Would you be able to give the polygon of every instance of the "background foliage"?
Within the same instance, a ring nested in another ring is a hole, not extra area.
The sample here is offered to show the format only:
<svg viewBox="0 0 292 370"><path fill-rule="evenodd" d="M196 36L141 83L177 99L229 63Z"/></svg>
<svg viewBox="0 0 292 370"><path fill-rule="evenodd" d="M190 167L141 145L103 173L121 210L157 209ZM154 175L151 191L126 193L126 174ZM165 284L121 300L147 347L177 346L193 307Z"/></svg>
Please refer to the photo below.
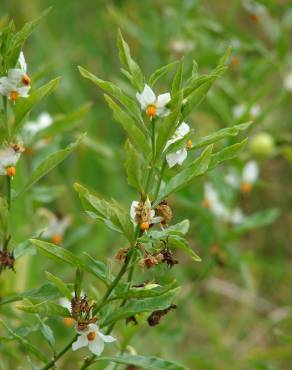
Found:
<svg viewBox="0 0 292 370"><path fill-rule="evenodd" d="M17 242L31 236L32 231L39 229L39 218L34 211L45 203L51 211L72 216L72 223L67 231L62 245L77 254L81 251L91 252L97 259L113 259L117 249L123 247L120 240L101 225L96 225L85 215L72 184L76 181L94 189L108 198L112 197L127 205L135 198L127 184L120 158L126 155L123 149L124 135L121 128L113 120L100 92L80 76L76 66L81 65L98 75L128 87L120 77L116 46L116 31L119 26L129 42L133 53L147 76L160 66L173 61L184 54L186 65L196 59L201 73L210 72L229 43L233 45L230 67L203 104L190 116L195 135L201 136L237 122L233 110L236 105L244 103L249 107L258 104L262 110L249 130L250 141L259 132L270 133L276 146L270 155L259 155L248 145L240 160L234 161L233 166L241 168L247 159L256 158L260 166L260 180L249 195L226 189L224 178L230 163L208 175L208 180L215 184L223 199L230 205L240 205L247 214L271 210L240 230L223 223L201 207L205 177L170 200L177 211L174 221L187 217L193 222L188 235L192 246L202 259L202 263L194 263L178 252L181 268L149 270L147 280L164 277L166 283L176 278L183 286L178 298L178 309L167 316L156 329L142 327L132 343L138 353L153 354L186 364L191 369L252 369L287 370L291 365L291 311L291 219L291 93L284 88L285 77L292 69L291 33L292 29L292 9L288 1L261 0L262 10L258 13L244 2L234 0L217 2L188 0L166 1L151 0L142 2L133 0L107 1L73 0L13 1L3 0L0 5L0 22L5 22L5 17L13 17L18 25L39 15L41 11L51 5L53 9L27 43L25 53L34 80L62 76L58 89L34 114L34 118L44 110L54 114L71 112L90 100L93 104L90 111L75 128L62 137L56 135L43 153L39 153L34 160L38 161L48 153L73 141L78 132L88 132L87 137L77 151L42 181L37 188L22 201L16 202L13 214L13 228ZM16 265L17 274L8 271L9 279L0 278L0 298L40 286L40 282L48 282L44 270L60 276L60 267L31 250L31 255L19 259ZM12 316L16 327L20 317L27 323L20 331L35 342L39 337L38 322L31 322L33 317L5 305L0 305L1 320ZM0 369L16 368L22 362L23 354L22 350L6 352L15 345L4 337L4 326L0 330ZM49 323L60 343L65 342L72 330L59 321L50 319ZM62 368L71 369L78 355L72 353L63 359ZM63 281L74 281L73 270L62 268ZM89 281L87 289L98 296L98 287ZM57 185L56 197L42 188ZM26 169L22 168L15 180L22 184ZM161 91L167 91L168 82L166 77L160 84ZM217 244L220 252L214 255L211 248ZM233 143L232 136L221 145ZM112 262L114 270L118 268L117 262ZM45 350L47 345L43 342L40 347ZM22 221L31 219L31 225ZM119 331L125 330L121 323ZM250 118L247 108L246 119Z"/></svg>

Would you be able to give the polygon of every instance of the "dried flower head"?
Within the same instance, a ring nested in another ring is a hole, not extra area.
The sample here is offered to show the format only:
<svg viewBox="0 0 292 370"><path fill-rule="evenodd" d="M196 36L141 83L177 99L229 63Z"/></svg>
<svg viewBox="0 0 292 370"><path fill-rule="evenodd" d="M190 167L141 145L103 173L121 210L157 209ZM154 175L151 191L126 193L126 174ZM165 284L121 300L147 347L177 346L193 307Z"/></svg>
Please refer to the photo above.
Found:
<svg viewBox="0 0 292 370"><path fill-rule="evenodd" d="M155 326L159 324L162 317L166 315L170 310L175 309L178 307L172 303L169 307L163 310L160 310L152 312L150 316L148 317L147 321L150 326Z"/></svg>

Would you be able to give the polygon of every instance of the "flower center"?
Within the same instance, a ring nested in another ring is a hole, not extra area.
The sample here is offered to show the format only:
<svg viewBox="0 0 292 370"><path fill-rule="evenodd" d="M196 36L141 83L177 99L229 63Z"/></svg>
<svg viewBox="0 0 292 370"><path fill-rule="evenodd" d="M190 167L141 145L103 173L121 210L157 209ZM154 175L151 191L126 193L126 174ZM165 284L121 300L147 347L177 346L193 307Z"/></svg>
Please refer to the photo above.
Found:
<svg viewBox="0 0 292 370"><path fill-rule="evenodd" d="M63 241L63 237L59 234L54 234L51 239L53 243L58 245L59 244Z"/></svg>
<svg viewBox="0 0 292 370"><path fill-rule="evenodd" d="M11 91L9 94L9 96L12 101L16 101L19 97L19 95L18 91Z"/></svg>
<svg viewBox="0 0 292 370"><path fill-rule="evenodd" d="M248 182L244 181L246 182L242 182L241 186L241 190L245 193L249 193L251 191L252 187L252 185Z"/></svg>
<svg viewBox="0 0 292 370"><path fill-rule="evenodd" d="M89 341L93 341L95 339L96 335L96 333L94 332L89 332L91 333L87 334L87 338Z"/></svg>
<svg viewBox="0 0 292 370"><path fill-rule="evenodd" d="M155 116L157 111L157 110L156 106L152 105L149 105L146 110L146 112L147 116L151 118Z"/></svg>
<svg viewBox="0 0 292 370"><path fill-rule="evenodd" d="M31 81L30 77L26 74L24 74L22 79L22 83L27 86L30 85Z"/></svg>
<svg viewBox="0 0 292 370"><path fill-rule="evenodd" d="M15 167L11 166L10 166L6 168L6 173L8 177L12 177L15 176L16 171Z"/></svg>

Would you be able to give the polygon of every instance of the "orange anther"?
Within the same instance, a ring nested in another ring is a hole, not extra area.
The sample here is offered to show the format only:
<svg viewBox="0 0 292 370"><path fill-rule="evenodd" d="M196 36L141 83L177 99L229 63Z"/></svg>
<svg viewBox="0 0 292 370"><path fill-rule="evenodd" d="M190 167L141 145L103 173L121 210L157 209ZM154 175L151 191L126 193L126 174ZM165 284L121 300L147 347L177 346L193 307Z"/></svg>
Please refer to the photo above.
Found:
<svg viewBox="0 0 292 370"><path fill-rule="evenodd" d="M189 151L191 149L193 145L192 140L188 140L186 146Z"/></svg>
<svg viewBox="0 0 292 370"><path fill-rule="evenodd" d="M149 229L149 222L143 222L140 224L140 228L143 232L144 231Z"/></svg>
<svg viewBox="0 0 292 370"><path fill-rule="evenodd" d="M151 118L155 116L157 111L157 108L153 105L149 105L146 110L146 112L147 116Z"/></svg>
<svg viewBox="0 0 292 370"><path fill-rule="evenodd" d="M74 319L70 317L65 317L64 319L63 317L63 322L65 326L69 326L68 327L72 325L74 321Z"/></svg>
<svg viewBox="0 0 292 370"><path fill-rule="evenodd" d="M9 94L9 96L12 101L16 101L19 97L19 95L18 91L11 91Z"/></svg>
<svg viewBox="0 0 292 370"><path fill-rule="evenodd" d="M63 239L63 238L60 234L56 234L54 235L53 235L51 239L53 243L57 245L62 243Z"/></svg>
<svg viewBox="0 0 292 370"><path fill-rule="evenodd" d="M251 191L252 187L252 185L248 182L242 182L241 187L242 192L247 193L249 193Z"/></svg>
<svg viewBox="0 0 292 370"><path fill-rule="evenodd" d="M15 176L16 171L15 167L11 166L10 166L6 168L6 172L7 176L11 177Z"/></svg>
<svg viewBox="0 0 292 370"><path fill-rule="evenodd" d="M30 77L26 74L24 74L22 78L22 83L27 86L29 86L31 82L31 81Z"/></svg>
<svg viewBox="0 0 292 370"><path fill-rule="evenodd" d="M96 335L96 333L94 332L89 332L91 333L87 334L87 337L89 341L93 341L95 339Z"/></svg>
<svg viewBox="0 0 292 370"><path fill-rule="evenodd" d="M206 208L210 208L211 206L210 202L206 199L204 199L202 203L203 207Z"/></svg>

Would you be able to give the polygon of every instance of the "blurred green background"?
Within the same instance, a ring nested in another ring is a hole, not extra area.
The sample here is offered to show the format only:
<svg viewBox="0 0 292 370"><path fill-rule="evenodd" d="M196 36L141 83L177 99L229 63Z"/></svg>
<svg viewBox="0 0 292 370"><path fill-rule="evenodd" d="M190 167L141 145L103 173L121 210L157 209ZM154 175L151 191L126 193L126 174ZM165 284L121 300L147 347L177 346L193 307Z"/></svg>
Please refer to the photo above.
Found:
<svg viewBox="0 0 292 370"><path fill-rule="evenodd" d="M201 208L204 178L170 200L175 213L174 222L188 217L192 223L189 238L193 247L204 260L197 265L178 253L180 264L171 270L165 267L137 274L136 282L140 283L144 280L169 281L175 277L183 286L178 301L178 309L167 316L158 327L152 328L143 325L131 343L138 353L160 355L183 363L193 369L251 369L288 370L292 368L292 305L291 282L292 277L291 236L292 91L284 84L292 69L292 5L290 0L243 1L149 0L145 1L129 0L54 0L2 0L0 6L0 21L5 23L5 17L13 18L18 26L36 17L47 7L52 6L52 10L26 44L24 52L33 81L62 76L60 86L54 95L45 101L33 118L45 110L51 114L68 113L90 100L93 104L91 111L74 130L61 137L54 138L44 153L39 153L34 160L50 151L71 141L78 132L87 132L87 140L72 156L40 183L47 186L60 185L64 188L60 195L46 204L34 194L16 203L13 223L19 243L30 236L40 226L36 211L41 206L72 217L72 223L66 233L63 246L76 252L88 251L98 259L112 258L124 242L100 225L93 224L85 215L72 185L76 181L83 183L108 198L112 197L127 205L138 196L127 184L122 161L125 136L121 128L114 122L99 90L80 76L77 66L81 65L102 78L121 84L126 91L133 93L120 72L116 44L117 29L121 28L134 56L147 76L159 67L184 55L186 69L191 67L193 59L197 61L200 73L209 72L216 64L228 44L233 46L229 69L189 121L198 136L235 124L234 107L244 103L250 108L254 105L260 106L260 114L256 117L248 135L252 140L258 133L267 132L274 140L274 150L268 155L259 155L248 146L243 156L232 164L240 167L249 159L257 159L260 167L260 179L250 195L236 194L232 200L249 214L275 208L280 216L266 221L261 221L231 237L230 226L213 219L207 211ZM19 259L16 276L11 272L9 282L1 280L1 295L37 287L45 280L44 271L49 270L68 281L73 281L73 271L62 269L37 254ZM24 366L21 353L4 354L8 343L0 344L0 368L6 370ZM209 178L224 194L224 176L228 169L227 165L210 174ZM69 339L72 328L63 328L61 322L50 322L60 343ZM72 354L64 358L61 369L72 369L77 356ZM97 296L99 287L89 281L86 289ZM159 90L167 91L171 75L160 83ZM3 317L11 315L11 307L4 307L0 312ZM214 256L211 252L214 245L218 245L220 252ZM12 314L17 324L19 313L15 309ZM118 328L120 335L126 330L123 323ZM31 317L27 315L25 319L28 326ZM37 338L37 333L31 332L32 338ZM114 270L119 264L112 262Z"/></svg>

